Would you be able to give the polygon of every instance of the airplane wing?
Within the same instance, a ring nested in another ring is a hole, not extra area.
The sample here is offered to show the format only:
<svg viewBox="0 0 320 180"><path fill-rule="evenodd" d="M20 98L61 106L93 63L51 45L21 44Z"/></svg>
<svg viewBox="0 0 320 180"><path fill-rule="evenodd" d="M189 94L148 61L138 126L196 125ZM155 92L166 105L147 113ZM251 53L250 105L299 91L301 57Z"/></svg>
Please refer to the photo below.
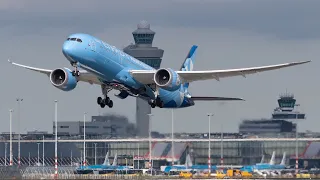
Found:
<svg viewBox="0 0 320 180"><path fill-rule="evenodd" d="M80 76L75 78L79 79L77 80L80 81L87 82L91 84L98 84L100 85L101 83L97 77L91 73L86 71L81 70L80 72ZM38 68L24 65L13 62L9 60L7 61L13 65L24 68L34 71L44 74L45 74L49 77L51 72L54 70Z"/></svg>
<svg viewBox="0 0 320 180"><path fill-rule="evenodd" d="M218 81L222 78L237 76L241 76L246 77L246 75L262 72L267 71L279 69L287 67L299 65L311 62L312 61L303 61L299 62L296 62L288 63L273 65L256 67L246 68L235 69L217 70L195 71L176 71L176 72L182 79L183 83L191 82L195 81L204 80L214 79ZM141 83L146 84L153 84L154 82L153 77L154 79L154 75L156 72L156 70L130 70L130 72L135 79Z"/></svg>

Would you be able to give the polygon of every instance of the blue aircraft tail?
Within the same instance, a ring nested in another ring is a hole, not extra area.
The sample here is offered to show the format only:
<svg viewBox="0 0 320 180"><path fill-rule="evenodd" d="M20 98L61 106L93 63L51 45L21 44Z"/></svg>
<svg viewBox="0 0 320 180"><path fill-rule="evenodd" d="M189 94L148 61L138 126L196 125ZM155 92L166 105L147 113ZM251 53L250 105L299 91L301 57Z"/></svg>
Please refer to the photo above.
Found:
<svg viewBox="0 0 320 180"><path fill-rule="evenodd" d="M216 97L198 96L191 96L190 92L188 91L189 85L189 83L184 83L183 85L183 89L182 89L187 96L194 101L226 101L239 100L243 100L242 98L238 98L220 97ZM195 62L196 51L198 47L197 45L193 45L189 51L180 69L180 71L193 71L193 67Z"/></svg>
<svg viewBox="0 0 320 180"><path fill-rule="evenodd" d="M194 62L195 62L196 51L198 47L197 45L193 45L189 51L180 69L180 71L193 71ZM185 92L188 92L189 83L184 83L183 85Z"/></svg>

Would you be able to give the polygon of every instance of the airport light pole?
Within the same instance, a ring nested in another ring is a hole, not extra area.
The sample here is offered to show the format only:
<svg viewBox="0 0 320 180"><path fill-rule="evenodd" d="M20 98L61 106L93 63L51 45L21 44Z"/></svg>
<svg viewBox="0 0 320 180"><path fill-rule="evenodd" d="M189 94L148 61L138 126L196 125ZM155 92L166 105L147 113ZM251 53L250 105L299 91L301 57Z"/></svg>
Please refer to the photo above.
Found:
<svg viewBox="0 0 320 180"><path fill-rule="evenodd" d="M43 141L42 146L43 144L42 151L43 151L42 155L43 157L42 158L43 163L42 161L42 163L43 167L45 163L44 154L44 134L43 136Z"/></svg>
<svg viewBox="0 0 320 180"><path fill-rule="evenodd" d="M95 166L97 164L96 153L96 147L97 143L94 143L95 149Z"/></svg>
<svg viewBox="0 0 320 180"><path fill-rule="evenodd" d="M31 162L30 151L29 153L28 162L29 166L31 166Z"/></svg>
<svg viewBox="0 0 320 180"><path fill-rule="evenodd" d="M84 114L84 125L83 130L84 140L83 138L84 142L83 140L84 144L83 145L84 147L83 148L84 150L83 157L84 155L83 166L86 166L86 145L85 138L86 134L85 129L86 113L85 111Z"/></svg>
<svg viewBox="0 0 320 180"><path fill-rule="evenodd" d="M209 141L208 146L208 164L209 176L211 176L211 118L213 115L212 113L208 113L207 116L208 116L209 126L208 141Z"/></svg>
<svg viewBox="0 0 320 180"><path fill-rule="evenodd" d="M152 175L152 166L151 162L152 156L152 152L151 145L152 147L151 140L151 116L152 118L153 114L148 114L149 118L149 167L151 171L151 177Z"/></svg>
<svg viewBox="0 0 320 180"><path fill-rule="evenodd" d="M7 166L7 141L5 144L5 166Z"/></svg>
<svg viewBox="0 0 320 180"><path fill-rule="evenodd" d="M70 162L71 167L73 162L72 160L73 156L72 158L72 151L71 149Z"/></svg>
<svg viewBox="0 0 320 180"><path fill-rule="evenodd" d="M299 169L299 165L298 158L299 160L298 153L298 121L299 123L297 113L295 118L296 119L294 119L296 123L296 127L295 140L296 141L295 146L295 156L296 160L295 167L295 173L298 174Z"/></svg>
<svg viewBox="0 0 320 180"><path fill-rule="evenodd" d="M221 124L221 156L220 163L222 167L223 164L223 124Z"/></svg>
<svg viewBox="0 0 320 180"><path fill-rule="evenodd" d="M296 135L295 133L296 139L296 143L295 147L296 145L295 150L296 162L295 169L295 173L298 174L298 167L299 169L298 165L299 167L298 160L298 123L296 123Z"/></svg>
<svg viewBox="0 0 320 180"><path fill-rule="evenodd" d="M11 109L9 110L10 114L10 156L9 154L10 158L10 166L14 165L13 164L12 159L13 161L12 157L13 159L12 155L13 157L12 152L12 114L13 110Z"/></svg>
<svg viewBox="0 0 320 180"><path fill-rule="evenodd" d="M55 100L55 178L59 177L58 176L58 169L57 154L57 140L58 142L57 135L57 127L58 129L57 122L57 102L59 101Z"/></svg>
<svg viewBox="0 0 320 180"><path fill-rule="evenodd" d="M40 162L39 157L39 147L40 143L37 143L38 147L38 167Z"/></svg>
<svg viewBox="0 0 320 180"><path fill-rule="evenodd" d="M18 166L20 166L20 138L21 140L20 135L20 102L24 101L23 100L22 98L16 98L16 100L18 103Z"/></svg>
<svg viewBox="0 0 320 180"><path fill-rule="evenodd" d="M126 175L127 173L127 158L125 158L126 164Z"/></svg>
<svg viewBox="0 0 320 180"><path fill-rule="evenodd" d="M132 157L133 168L134 170L134 155L135 157L134 152L133 150Z"/></svg>
<svg viewBox="0 0 320 180"><path fill-rule="evenodd" d="M171 130L172 132L172 136L171 134L172 138L172 167L174 164L174 109L172 109L171 113L172 111L171 115L172 113L172 120L171 124L172 128Z"/></svg>
<svg viewBox="0 0 320 180"><path fill-rule="evenodd" d="M140 143L138 141L138 153L137 151L138 155L138 169L141 169L139 168L140 164Z"/></svg>
<svg viewBox="0 0 320 180"><path fill-rule="evenodd" d="M80 163L81 161L81 169L83 166L83 150L81 150Z"/></svg>

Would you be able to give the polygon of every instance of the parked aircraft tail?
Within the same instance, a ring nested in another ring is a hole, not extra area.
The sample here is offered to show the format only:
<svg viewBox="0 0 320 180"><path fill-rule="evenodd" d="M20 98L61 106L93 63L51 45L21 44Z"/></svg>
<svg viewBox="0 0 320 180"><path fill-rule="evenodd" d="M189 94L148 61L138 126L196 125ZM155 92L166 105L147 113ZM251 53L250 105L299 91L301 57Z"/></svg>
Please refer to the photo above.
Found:
<svg viewBox="0 0 320 180"><path fill-rule="evenodd" d="M105 157L105 159L103 165L108 166L110 165L109 159L108 155L109 157L109 151L108 151Z"/></svg>
<svg viewBox="0 0 320 180"><path fill-rule="evenodd" d="M187 169L191 167L193 165L192 162L190 155L191 154L187 154L186 157L185 166Z"/></svg>
<svg viewBox="0 0 320 180"><path fill-rule="evenodd" d="M285 165L286 161L286 152L284 152L283 155L282 161L281 161L280 165Z"/></svg>
<svg viewBox="0 0 320 180"><path fill-rule="evenodd" d="M274 150L269 163L271 165L275 165L275 152Z"/></svg>
<svg viewBox="0 0 320 180"><path fill-rule="evenodd" d="M112 166L117 166L117 154L116 152Z"/></svg>
<svg viewBox="0 0 320 180"><path fill-rule="evenodd" d="M262 158L260 163L263 163L264 161L264 157L266 156L262 155Z"/></svg>

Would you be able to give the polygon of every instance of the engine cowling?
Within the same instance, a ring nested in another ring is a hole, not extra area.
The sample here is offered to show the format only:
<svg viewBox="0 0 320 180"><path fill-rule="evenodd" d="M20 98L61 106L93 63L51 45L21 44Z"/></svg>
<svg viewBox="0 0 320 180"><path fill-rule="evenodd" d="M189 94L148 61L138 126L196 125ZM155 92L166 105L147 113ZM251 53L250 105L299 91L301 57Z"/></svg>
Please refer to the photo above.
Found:
<svg viewBox="0 0 320 180"><path fill-rule="evenodd" d="M157 86L161 87L162 88L170 91L174 91L180 88L181 84L180 76L173 70L169 68L165 69L161 69L157 70L157 71L154 75L154 80Z"/></svg>
<svg viewBox="0 0 320 180"><path fill-rule="evenodd" d="M50 80L53 85L54 86L61 90L65 91L69 91L74 89L75 88L77 84L77 80L75 76L72 75L72 71L68 70L70 69L63 68L59 68L52 71L50 75Z"/></svg>

